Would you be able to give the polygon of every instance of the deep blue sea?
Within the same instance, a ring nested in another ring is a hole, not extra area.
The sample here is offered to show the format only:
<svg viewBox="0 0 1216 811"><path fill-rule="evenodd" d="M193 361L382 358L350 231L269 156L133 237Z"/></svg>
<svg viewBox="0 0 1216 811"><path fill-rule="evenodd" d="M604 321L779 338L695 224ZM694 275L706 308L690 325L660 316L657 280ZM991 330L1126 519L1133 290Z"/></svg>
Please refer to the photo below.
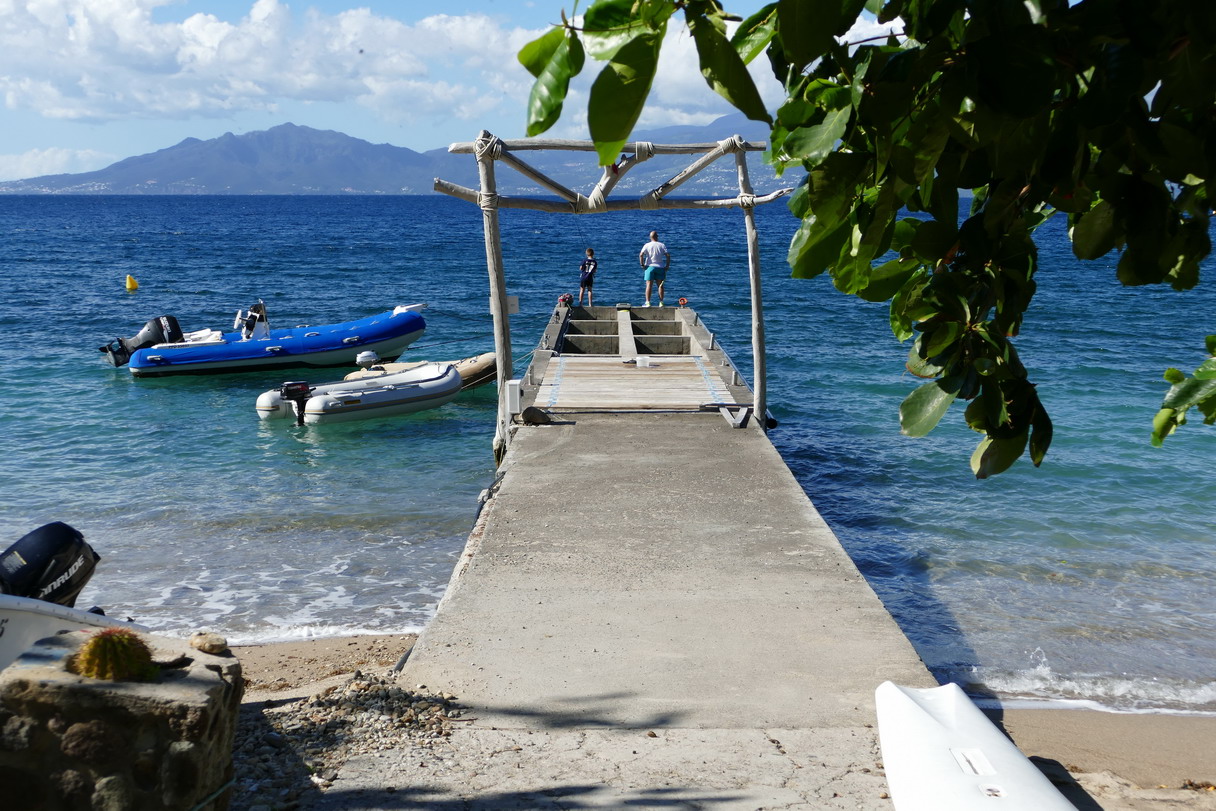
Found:
<svg viewBox="0 0 1216 811"><path fill-rule="evenodd" d="M377 421L302 427L256 419L254 399L284 379L334 380L332 370L140 380L107 365L97 347L161 314L174 314L185 329L230 326L235 310L264 298L273 324L321 323L360 317L401 304L428 301L427 332L402 359L452 360L492 348L481 212L473 205L441 197L0 197L0 327L9 338L0 374L0 546L54 519L77 526L103 558L81 600L172 634L210 628L239 643L358 633L417 631L433 613L474 519L478 495L493 479L494 386L477 389L434 411ZM1042 230L1039 292L1017 345L1055 422L1055 442L1040 470L1023 461L993 480L976 481L967 466L975 441L956 405L936 432L921 440L899 435L898 406L917 381L902 368L908 348L891 337L885 308L842 296L826 280L791 280L783 258L797 221L780 202L758 210L767 314L770 408L781 423L770 436L816 505L927 662L943 677L981 685L1002 697L1089 702L1126 710L1216 712L1216 550L1211 513L1216 432L1193 421L1158 450L1149 445L1150 422L1166 387L1160 376L1169 365L1190 371L1203 359L1204 335L1215 331L1213 290L1124 289L1114 279L1113 260L1084 264L1073 260L1060 222ZM559 293L577 292L578 264L589 245L600 259L597 302L641 301L637 248L655 227L673 252L668 301L685 295L750 375L747 267L742 217L738 210L565 216L508 210L501 217L509 292L521 300L512 324L519 373ZM141 287L123 289L129 273Z"/></svg>

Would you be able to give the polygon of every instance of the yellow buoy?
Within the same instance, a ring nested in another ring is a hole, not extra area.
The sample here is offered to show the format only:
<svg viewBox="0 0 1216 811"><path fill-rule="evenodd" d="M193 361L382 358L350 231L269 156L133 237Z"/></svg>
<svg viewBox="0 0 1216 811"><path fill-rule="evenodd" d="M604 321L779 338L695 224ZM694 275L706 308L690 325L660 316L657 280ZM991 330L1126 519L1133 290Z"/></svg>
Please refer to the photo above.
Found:
<svg viewBox="0 0 1216 811"><path fill-rule="evenodd" d="M137 290L139 286L137 280L132 276L128 274L126 277L125 286L127 291L132 291Z"/></svg>

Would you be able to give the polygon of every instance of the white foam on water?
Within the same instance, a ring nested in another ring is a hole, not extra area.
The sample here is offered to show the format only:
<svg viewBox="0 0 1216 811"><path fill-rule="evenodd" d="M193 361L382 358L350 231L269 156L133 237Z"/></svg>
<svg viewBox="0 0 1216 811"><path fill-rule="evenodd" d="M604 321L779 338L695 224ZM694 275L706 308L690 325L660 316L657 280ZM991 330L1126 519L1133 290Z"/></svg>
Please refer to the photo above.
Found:
<svg viewBox="0 0 1216 811"><path fill-rule="evenodd" d="M993 699L983 697L986 693L996 694L995 703L1001 706L1062 707L1094 709L1124 713L1156 713L1216 716L1216 681L1198 683L1162 678L1104 675L1064 675L1055 673L1046 663L1034 668L1018 672L1003 672L986 668L973 668L970 673L957 673L953 680L958 681L972 694L981 694L977 702Z"/></svg>
<svg viewBox="0 0 1216 811"><path fill-rule="evenodd" d="M254 633L233 635L227 638L228 644L239 646L303 641L318 639L363 636L418 634L424 629L422 625L405 625L396 627L372 628L359 625L301 625L290 622L275 625L274 618L267 618L270 627Z"/></svg>

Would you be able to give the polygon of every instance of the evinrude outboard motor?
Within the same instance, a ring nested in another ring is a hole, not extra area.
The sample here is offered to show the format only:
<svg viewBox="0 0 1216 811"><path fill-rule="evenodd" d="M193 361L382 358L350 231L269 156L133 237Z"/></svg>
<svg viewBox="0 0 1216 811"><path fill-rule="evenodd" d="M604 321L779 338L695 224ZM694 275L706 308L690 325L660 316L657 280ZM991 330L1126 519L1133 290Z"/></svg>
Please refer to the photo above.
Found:
<svg viewBox="0 0 1216 811"><path fill-rule="evenodd" d="M172 343L184 340L184 335L176 318L171 315L163 315L148 321L140 331L133 338L117 338L109 344L99 347L99 351L106 353L109 360L116 368L125 365L135 351L161 343Z"/></svg>
<svg viewBox="0 0 1216 811"><path fill-rule="evenodd" d="M52 522L25 535L0 555L0 593L37 599L73 608L77 597L89 580L100 557L84 539L80 532L63 522Z"/></svg>

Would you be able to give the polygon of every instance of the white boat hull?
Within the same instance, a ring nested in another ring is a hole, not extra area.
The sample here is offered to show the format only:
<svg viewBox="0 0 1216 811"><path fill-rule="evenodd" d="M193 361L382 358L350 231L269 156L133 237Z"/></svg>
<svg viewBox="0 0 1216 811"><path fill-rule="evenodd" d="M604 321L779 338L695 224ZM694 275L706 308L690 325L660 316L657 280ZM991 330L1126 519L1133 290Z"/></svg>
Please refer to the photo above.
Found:
<svg viewBox="0 0 1216 811"><path fill-rule="evenodd" d="M147 630L141 626L53 603L27 598L0 594L0 669L7 667L35 642L62 632L79 630L92 631L110 627L124 627L142 631Z"/></svg>
<svg viewBox="0 0 1216 811"><path fill-rule="evenodd" d="M471 389L495 380L497 370L496 355L493 351L450 362L456 368L462 379L462 390ZM345 381L374 379L385 375L411 370L425 365L430 361L417 361L415 362L392 362L378 363L366 369L361 369L343 376Z"/></svg>
<svg viewBox="0 0 1216 811"><path fill-rule="evenodd" d="M954 683L935 688L905 688L888 681L877 687L875 698L884 768L896 811L979 811L986 808L1003 811L1075 811L1075 807L1051 783Z"/></svg>
<svg viewBox="0 0 1216 811"><path fill-rule="evenodd" d="M305 424L341 422L411 413L438 407L454 399L461 389L462 382L459 372L450 364L426 364L404 371L376 376L371 378L339 381L315 386L304 404L303 420ZM256 409L260 419L296 418L295 406L281 397L280 389L265 392L257 398Z"/></svg>

